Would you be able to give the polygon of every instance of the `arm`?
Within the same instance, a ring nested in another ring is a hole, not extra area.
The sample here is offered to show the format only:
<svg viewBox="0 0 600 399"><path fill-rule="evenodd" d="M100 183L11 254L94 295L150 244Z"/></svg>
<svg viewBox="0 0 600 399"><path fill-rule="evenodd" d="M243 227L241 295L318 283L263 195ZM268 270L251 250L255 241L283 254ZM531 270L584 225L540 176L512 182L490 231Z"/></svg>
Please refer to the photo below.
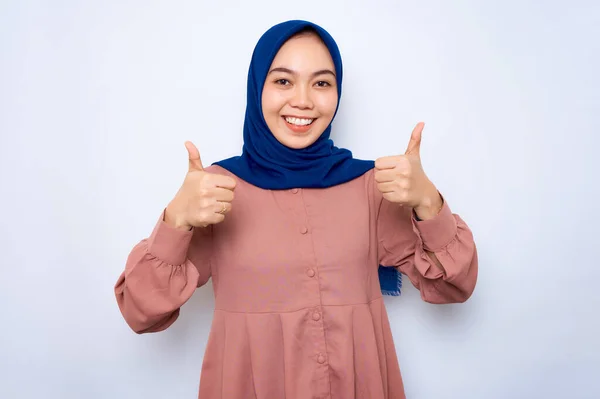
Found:
<svg viewBox="0 0 600 399"><path fill-rule="evenodd" d="M382 265L396 267L411 280L412 284L419 290L424 301L437 304L448 303L458 303L466 301L473 293L476 283L478 271L477 253L471 230L459 216L452 213L445 200L438 214L426 220L417 221L412 208L387 201L375 190L379 205L377 219L377 230L379 246L379 260Z"/></svg>
<svg viewBox="0 0 600 399"><path fill-rule="evenodd" d="M114 288L118 306L127 324L138 334L161 331L173 324L179 315L180 308L191 296L196 288L206 284L211 275L210 262L212 227L183 230L174 228L165 222L163 213L150 236L136 245L129 255L125 267Z"/></svg>

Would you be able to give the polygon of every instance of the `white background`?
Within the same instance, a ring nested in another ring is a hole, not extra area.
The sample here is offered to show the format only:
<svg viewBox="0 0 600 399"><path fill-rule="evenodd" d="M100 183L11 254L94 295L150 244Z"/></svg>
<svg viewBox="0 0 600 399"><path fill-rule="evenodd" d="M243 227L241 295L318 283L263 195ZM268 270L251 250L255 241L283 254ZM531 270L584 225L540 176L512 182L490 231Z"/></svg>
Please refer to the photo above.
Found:
<svg viewBox="0 0 600 399"><path fill-rule="evenodd" d="M475 295L463 305L436 306L424 303L407 279L402 297L386 299L409 399L517 399L546 398L591 399L600 397L600 262L598 258L599 218L600 50L600 3L593 1L322 1L147 1L5 0L0 3L0 211L0 397L75 399L196 398L201 364L212 315L212 286L202 287L183 308L180 319L166 332L138 336L128 329L119 312L112 290L133 244L149 234L159 214L181 183L188 165L183 141L192 139L200 149L206 164L240 153L247 70L254 45L266 28L285 19L309 19L324 26L338 40L345 63L344 94L333 136L338 146L349 148L361 159L404 153L413 125L425 120L422 155L426 172L472 229L479 249L480 273Z"/></svg>

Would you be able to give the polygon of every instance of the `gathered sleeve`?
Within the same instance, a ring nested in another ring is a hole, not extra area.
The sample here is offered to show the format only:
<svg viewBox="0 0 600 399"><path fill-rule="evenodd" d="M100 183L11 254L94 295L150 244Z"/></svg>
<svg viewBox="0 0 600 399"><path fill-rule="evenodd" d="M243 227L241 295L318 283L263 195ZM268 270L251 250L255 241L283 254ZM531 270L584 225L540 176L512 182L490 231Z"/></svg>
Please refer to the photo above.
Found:
<svg viewBox="0 0 600 399"><path fill-rule="evenodd" d="M170 226L164 220L164 211L150 236L134 246L127 259L125 268L117 280L114 290L119 308L125 320L132 330L139 334L162 331L175 322L179 315L180 308L192 295L196 288L206 284L211 276L211 266L210 262L212 243L212 227L202 228L195 228L190 231L183 231Z"/></svg>
<svg viewBox="0 0 600 399"><path fill-rule="evenodd" d="M377 219L378 256L381 266L397 267L400 272L408 277L414 286L419 290L424 301L437 304L465 302L472 294L476 284L478 269L477 252L472 233L466 223L457 215L452 213L445 199L441 211L432 219L420 221L416 219L412 208L402 206L385 200L375 186L375 203L378 207ZM427 252L433 253L443 268L438 266Z"/></svg>

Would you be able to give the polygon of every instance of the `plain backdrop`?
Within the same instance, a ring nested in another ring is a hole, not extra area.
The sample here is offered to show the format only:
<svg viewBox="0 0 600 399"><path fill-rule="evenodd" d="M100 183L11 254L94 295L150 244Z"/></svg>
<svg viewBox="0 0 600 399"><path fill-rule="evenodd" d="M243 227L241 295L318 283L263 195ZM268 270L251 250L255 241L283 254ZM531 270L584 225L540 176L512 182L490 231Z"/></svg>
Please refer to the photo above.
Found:
<svg viewBox="0 0 600 399"><path fill-rule="evenodd" d="M351 149L358 158L368 159L404 153L413 125L424 120L422 155L425 170L453 208L472 227L479 250L480 272L476 292L466 304L438 306L423 302L407 279L401 297L385 298L409 399L596 399L600 397L600 262L598 258L599 221L600 49L600 3L596 1L347 1L148 1L4 0L0 2L0 210L0 397L4 399L37 398L76 399L183 399L196 397L203 354L212 318L213 292L210 284L198 290L184 306L179 320L165 332L137 336L127 327L118 310L112 290L132 246L147 235L182 182L188 166L183 141L193 140L207 164L240 153L248 66L253 47L263 31L286 19L307 19L322 25L336 38L343 54L345 73L341 109L332 129L336 145Z"/></svg>

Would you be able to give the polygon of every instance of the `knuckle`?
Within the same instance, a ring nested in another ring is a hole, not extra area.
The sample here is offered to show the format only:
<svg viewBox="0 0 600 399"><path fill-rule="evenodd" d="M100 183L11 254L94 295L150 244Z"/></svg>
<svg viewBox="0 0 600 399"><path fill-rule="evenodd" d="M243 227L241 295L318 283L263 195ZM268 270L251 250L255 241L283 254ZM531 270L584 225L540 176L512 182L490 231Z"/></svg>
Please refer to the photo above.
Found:
<svg viewBox="0 0 600 399"><path fill-rule="evenodd" d="M199 187L198 190L198 194L200 197L204 197L208 196L209 192L209 190L205 187Z"/></svg>
<svg viewBox="0 0 600 399"><path fill-rule="evenodd" d="M210 174L211 173L206 173L203 177L202 181L202 185L205 187L211 187L216 186L216 184L218 181L218 175Z"/></svg>
<svg viewBox="0 0 600 399"><path fill-rule="evenodd" d="M210 207L213 203L213 202L211 199L203 197L201 197L198 203L198 204L201 209L205 209Z"/></svg>
<svg viewBox="0 0 600 399"><path fill-rule="evenodd" d="M210 174L205 172L200 171L196 171L195 173L196 178L200 183L201 184L205 184L205 183L210 181Z"/></svg>
<svg viewBox="0 0 600 399"><path fill-rule="evenodd" d="M410 162L408 158L406 157L400 157L402 158L398 159L398 166L404 169L411 167L410 166Z"/></svg>

